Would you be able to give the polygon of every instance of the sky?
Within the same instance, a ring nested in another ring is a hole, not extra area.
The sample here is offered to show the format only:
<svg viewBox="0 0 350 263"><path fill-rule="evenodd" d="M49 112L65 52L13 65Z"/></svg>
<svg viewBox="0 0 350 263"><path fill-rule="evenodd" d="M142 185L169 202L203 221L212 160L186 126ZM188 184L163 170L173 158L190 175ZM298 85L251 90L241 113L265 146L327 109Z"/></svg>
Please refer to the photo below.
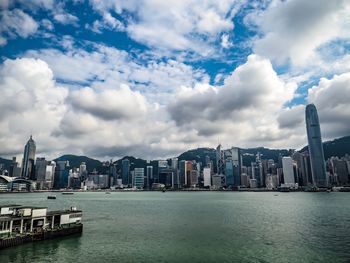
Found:
<svg viewBox="0 0 350 263"><path fill-rule="evenodd" d="M0 157L21 156L26 142L32 134L37 146L37 155L52 158L65 154L85 155L102 160L130 155L146 159L155 159L175 156L187 150L200 147L216 147L219 142L225 149L234 146L241 147L300 148L307 144L305 124L305 104L314 103L318 109L323 140L329 140L350 134L350 0L287 0L283 1L193 0L86 0L64 1L42 0L0 0Z"/></svg>

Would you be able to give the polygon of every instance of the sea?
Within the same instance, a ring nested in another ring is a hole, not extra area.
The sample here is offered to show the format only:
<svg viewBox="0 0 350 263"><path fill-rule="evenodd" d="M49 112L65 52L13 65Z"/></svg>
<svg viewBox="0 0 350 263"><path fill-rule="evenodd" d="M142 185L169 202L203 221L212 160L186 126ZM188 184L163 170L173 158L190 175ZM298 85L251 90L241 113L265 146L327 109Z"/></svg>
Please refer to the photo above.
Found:
<svg viewBox="0 0 350 263"><path fill-rule="evenodd" d="M72 195L64 195L55 192L57 199L48 201L47 196L53 193L12 193L0 195L0 205L9 204L44 206L51 210L69 209L72 205L82 210L84 229L82 235L42 241L0 250L0 262L53 262L57 263L72 262L92 263L109 262L318 262L350 262L350 193L336 192L291 192L287 193L271 192L117 192L107 194L100 192L76 192Z"/></svg>

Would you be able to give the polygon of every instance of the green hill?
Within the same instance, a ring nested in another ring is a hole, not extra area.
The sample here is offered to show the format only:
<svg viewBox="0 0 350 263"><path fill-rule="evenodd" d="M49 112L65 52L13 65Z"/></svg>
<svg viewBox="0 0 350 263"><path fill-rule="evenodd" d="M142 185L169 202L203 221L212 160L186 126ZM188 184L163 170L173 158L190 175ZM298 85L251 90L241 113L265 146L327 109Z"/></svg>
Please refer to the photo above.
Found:
<svg viewBox="0 0 350 263"><path fill-rule="evenodd" d="M103 170L103 164L101 161L84 156L68 155L63 155L53 160L56 161L61 160L65 161L69 161L69 164L71 168L79 168L80 164L83 162L85 162L87 167L87 169L90 173L91 172L95 169L100 172L104 171Z"/></svg>

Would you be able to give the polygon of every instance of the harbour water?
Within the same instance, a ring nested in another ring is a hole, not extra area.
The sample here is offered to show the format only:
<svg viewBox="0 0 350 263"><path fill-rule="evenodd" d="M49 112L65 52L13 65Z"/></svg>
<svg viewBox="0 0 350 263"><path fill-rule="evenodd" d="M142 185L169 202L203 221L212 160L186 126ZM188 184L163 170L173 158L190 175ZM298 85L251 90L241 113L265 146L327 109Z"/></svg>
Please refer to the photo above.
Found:
<svg viewBox="0 0 350 263"><path fill-rule="evenodd" d="M46 206L51 210L60 209L75 206L84 211L83 218L84 230L81 236L36 242L16 247L0 250L0 262L95 262L267 262L350 262L350 193L303 193L243 192L115 192L107 195L103 192L82 192L71 195L57 194L57 200L47 200L48 193L0 194L0 205L12 203L24 205Z"/></svg>

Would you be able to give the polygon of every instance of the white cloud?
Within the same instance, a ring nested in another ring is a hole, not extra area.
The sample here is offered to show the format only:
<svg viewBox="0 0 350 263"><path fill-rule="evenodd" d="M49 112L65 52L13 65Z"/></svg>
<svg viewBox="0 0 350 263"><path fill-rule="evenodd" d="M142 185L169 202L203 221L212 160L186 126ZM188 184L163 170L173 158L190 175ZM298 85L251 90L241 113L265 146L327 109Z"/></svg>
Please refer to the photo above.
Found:
<svg viewBox="0 0 350 263"><path fill-rule="evenodd" d="M350 94L350 72L339 75L336 75L331 79L322 78L317 86L312 87L308 92L308 103L314 103L318 109L319 117L323 134L326 138L331 138L343 136L350 134Z"/></svg>
<svg viewBox="0 0 350 263"><path fill-rule="evenodd" d="M78 17L75 16L71 14L64 12L66 13L55 13L53 17L55 21L64 25L66 25L70 24L76 26L79 24L77 22L79 21Z"/></svg>
<svg viewBox="0 0 350 263"><path fill-rule="evenodd" d="M92 6L99 12L104 15L109 12L115 12L120 15L124 15L123 11L133 14L127 17L128 24L126 26L126 30L130 37L137 41L157 49L174 51L193 51L202 55L207 56L214 53L211 43L220 38L220 33L232 31L234 25L232 20L238 7L242 5L243 1L224 0L220 1L214 1L208 0L199 2L194 0L188 1L108 1L90 0Z"/></svg>
<svg viewBox="0 0 350 263"><path fill-rule="evenodd" d="M92 25L92 26L87 25L87 28L89 28L96 33L102 33L101 29L105 29L119 31L124 31L125 29L123 23L111 15L110 13L106 12L104 12L101 20L95 20Z"/></svg>
<svg viewBox="0 0 350 263"><path fill-rule="evenodd" d="M221 37L221 46L226 49L231 47L232 45L232 44L229 40L229 35L227 34L223 34Z"/></svg>
<svg viewBox="0 0 350 263"><path fill-rule="evenodd" d="M30 16L19 9L15 9L11 10L1 10L0 33L1 40L0 41L0 45L5 45L7 42L6 38L13 38L17 36L24 38L26 38L36 33L38 28L38 25L34 19Z"/></svg>
<svg viewBox="0 0 350 263"><path fill-rule="evenodd" d="M231 144L235 141L243 146L254 146L264 141L265 146L279 147L288 145L285 136L285 132L280 129L276 119L279 113L287 102L293 98L296 85L292 83L286 83L281 80L273 69L269 60L263 58L255 55L248 56L248 61L233 71L232 75L226 78L223 86L214 87L207 85L197 85L194 89L190 88L182 88L174 102L169 105L169 111L173 119L176 121L177 125L185 130L195 130L199 136L208 141L214 141L218 138L227 145ZM292 146L297 142L288 141Z"/></svg>
<svg viewBox="0 0 350 263"><path fill-rule="evenodd" d="M279 64L284 64L290 61L294 65L303 65L312 63L319 58L316 49L323 44L340 37L350 37L349 24L350 4L348 1L338 0L330 1L326 0L318 1L288 0L290 1L273 1L265 11L257 11L250 17L250 21L255 20L255 23L263 36L255 41L254 52L269 58Z"/></svg>
<svg viewBox="0 0 350 263"><path fill-rule="evenodd" d="M144 97L138 92L131 91L129 87L125 85L120 85L120 87L116 89L105 89L97 92L90 88L85 88L71 92L69 100L72 105L76 110L86 112L105 120L110 120L127 119L145 117L147 110L147 103Z"/></svg>
<svg viewBox="0 0 350 263"><path fill-rule="evenodd" d="M182 85L192 86L197 82L204 82L208 81L208 76L201 70L195 70L190 66L174 60L170 60L163 62L158 62L154 60L149 60L146 64L135 59L129 54L124 51L100 45L95 46L91 53L81 49L75 49L71 44L66 52L50 49L35 51L30 51L26 53L27 56L39 58L45 61L49 64L57 78L66 82L76 82L83 85L90 85L93 87L106 86L117 87L121 84L126 84L132 88L141 92L151 101L164 104L170 99L169 95Z"/></svg>
<svg viewBox="0 0 350 263"><path fill-rule="evenodd" d="M55 141L50 135L50 131L56 128L60 121L66 109L65 100L68 94L67 89L57 86L53 79L53 73L44 61L32 59L25 58L13 60L5 60L0 69L0 90L1 94L0 101L0 129L2 132L0 143L1 154L18 153L23 150L23 144L31 132L38 137L45 147L49 148L54 145Z"/></svg>

